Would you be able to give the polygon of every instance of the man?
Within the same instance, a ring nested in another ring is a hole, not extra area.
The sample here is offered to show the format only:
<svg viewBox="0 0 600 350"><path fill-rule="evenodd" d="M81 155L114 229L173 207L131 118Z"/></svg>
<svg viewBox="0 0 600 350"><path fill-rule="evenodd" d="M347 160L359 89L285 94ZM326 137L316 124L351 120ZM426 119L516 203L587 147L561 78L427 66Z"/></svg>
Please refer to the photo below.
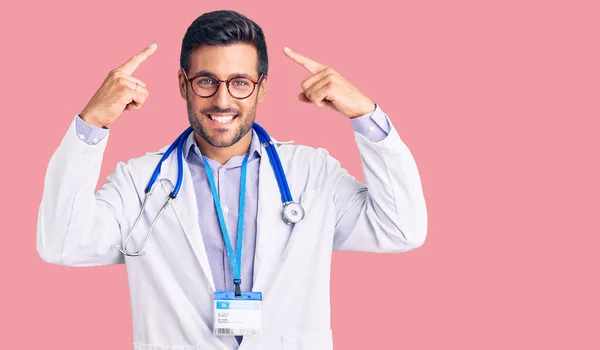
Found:
<svg viewBox="0 0 600 350"><path fill-rule="evenodd" d="M285 54L313 74L303 82L300 99L320 107L329 106L353 124L367 185L354 180L326 150L279 142L260 142L258 131L253 128L258 103L264 100L268 83L268 58L263 32L256 23L234 11L218 11L204 14L194 21L183 38L178 87L187 104L189 121L193 130L162 164L149 196L144 191L166 148L118 165L101 189L94 194L110 126L124 110L140 109L149 95L146 84L134 76L135 69L158 48L153 44L111 72L72 124L49 163L39 217L36 247L41 257L49 263L72 266L86 266L126 263L133 312L134 349L332 349L329 301L330 265L332 251L404 252L422 245L426 235L426 209L417 168L409 151L380 107L334 70L286 48ZM292 199L301 205L291 212L303 220L289 223L282 218L282 194L271 149L277 151ZM178 169L178 155L185 165ZM179 170L183 181L177 187Z"/></svg>

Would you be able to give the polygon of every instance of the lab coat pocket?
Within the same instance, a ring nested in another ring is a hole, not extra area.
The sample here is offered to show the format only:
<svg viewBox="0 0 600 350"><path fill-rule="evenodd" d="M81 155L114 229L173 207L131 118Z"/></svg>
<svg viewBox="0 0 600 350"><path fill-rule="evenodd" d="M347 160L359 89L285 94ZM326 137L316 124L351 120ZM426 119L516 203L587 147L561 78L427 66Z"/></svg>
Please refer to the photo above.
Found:
<svg viewBox="0 0 600 350"><path fill-rule="evenodd" d="M319 218L318 198L321 192L320 188L304 191L300 196L297 201L303 208L305 213L302 221L292 225L282 224L286 226L284 231L280 236L280 258L287 259L295 257L306 258L306 253L313 249L316 242L316 236L319 230L318 224Z"/></svg>
<svg viewBox="0 0 600 350"><path fill-rule="evenodd" d="M319 331L307 333L302 333L298 335L292 336L283 336L283 350L333 350L333 344L332 333L331 328L327 330Z"/></svg>

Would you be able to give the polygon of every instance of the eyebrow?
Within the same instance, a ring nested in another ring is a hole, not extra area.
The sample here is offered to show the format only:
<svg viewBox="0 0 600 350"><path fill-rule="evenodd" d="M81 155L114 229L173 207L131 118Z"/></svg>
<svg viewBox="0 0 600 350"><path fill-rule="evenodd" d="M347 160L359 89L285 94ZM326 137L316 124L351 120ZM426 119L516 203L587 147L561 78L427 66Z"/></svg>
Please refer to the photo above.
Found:
<svg viewBox="0 0 600 350"><path fill-rule="evenodd" d="M198 77L201 76L207 76L215 78L215 79L218 78L215 74L209 71L205 70L201 70L192 76L192 78ZM250 80L254 80L256 79L247 74L243 73L232 73L227 79L238 77L242 77L252 79Z"/></svg>

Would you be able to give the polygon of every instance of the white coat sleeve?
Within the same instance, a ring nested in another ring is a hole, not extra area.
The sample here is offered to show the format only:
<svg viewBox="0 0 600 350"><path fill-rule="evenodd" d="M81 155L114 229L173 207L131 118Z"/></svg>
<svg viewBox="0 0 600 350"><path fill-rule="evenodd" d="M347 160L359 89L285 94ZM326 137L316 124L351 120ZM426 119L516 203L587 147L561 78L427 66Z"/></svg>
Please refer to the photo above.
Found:
<svg viewBox="0 0 600 350"><path fill-rule="evenodd" d="M128 171L127 165L119 163L115 171L107 178L107 182L99 191L95 192L100 173L102 160L108 139L108 135L96 145L89 145L76 137L74 120L50 160L45 177L43 193L38 216L36 245L38 254L46 262L59 265L80 266L92 266L124 263L123 255L113 246L121 244L121 236L120 223L125 214L125 203L137 203L139 199Z"/></svg>
<svg viewBox="0 0 600 350"><path fill-rule="evenodd" d="M427 210L417 165L409 149L401 139L395 127L389 122L390 130L382 140L371 141L359 132L354 133L360 155L366 185L358 181L343 168L337 160L329 155L327 167L334 190L334 203L336 210L336 230L334 240L334 250L344 250L389 253L405 252L421 246L425 241L427 230ZM374 113L384 113L378 107ZM373 115L380 119L388 117Z"/></svg>

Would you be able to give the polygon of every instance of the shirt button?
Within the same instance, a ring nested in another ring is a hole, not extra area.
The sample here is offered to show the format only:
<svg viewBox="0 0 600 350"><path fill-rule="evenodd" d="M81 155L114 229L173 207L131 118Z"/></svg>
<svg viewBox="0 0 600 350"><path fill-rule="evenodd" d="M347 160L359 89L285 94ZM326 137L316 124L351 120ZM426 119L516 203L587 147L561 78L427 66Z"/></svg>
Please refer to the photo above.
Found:
<svg viewBox="0 0 600 350"><path fill-rule="evenodd" d="M79 134L78 136L80 140L84 140L85 137L84 134Z"/></svg>
<svg viewBox="0 0 600 350"><path fill-rule="evenodd" d="M223 209L225 213L228 213L229 211L228 205L227 207L226 205Z"/></svg>
<svg viewBox="0 0 600 350"><path fill-rule="evenodd" d="M96 138L95 138L91 141L95 144L99 143L98 142L98 139Z"/></svg>
<svg viewBox="0 0 600 350"><path fill-rule="evenodd" d="M374 131L375 127L374 129L374 126L369 126L368 129L370 132Z"/></svg>

